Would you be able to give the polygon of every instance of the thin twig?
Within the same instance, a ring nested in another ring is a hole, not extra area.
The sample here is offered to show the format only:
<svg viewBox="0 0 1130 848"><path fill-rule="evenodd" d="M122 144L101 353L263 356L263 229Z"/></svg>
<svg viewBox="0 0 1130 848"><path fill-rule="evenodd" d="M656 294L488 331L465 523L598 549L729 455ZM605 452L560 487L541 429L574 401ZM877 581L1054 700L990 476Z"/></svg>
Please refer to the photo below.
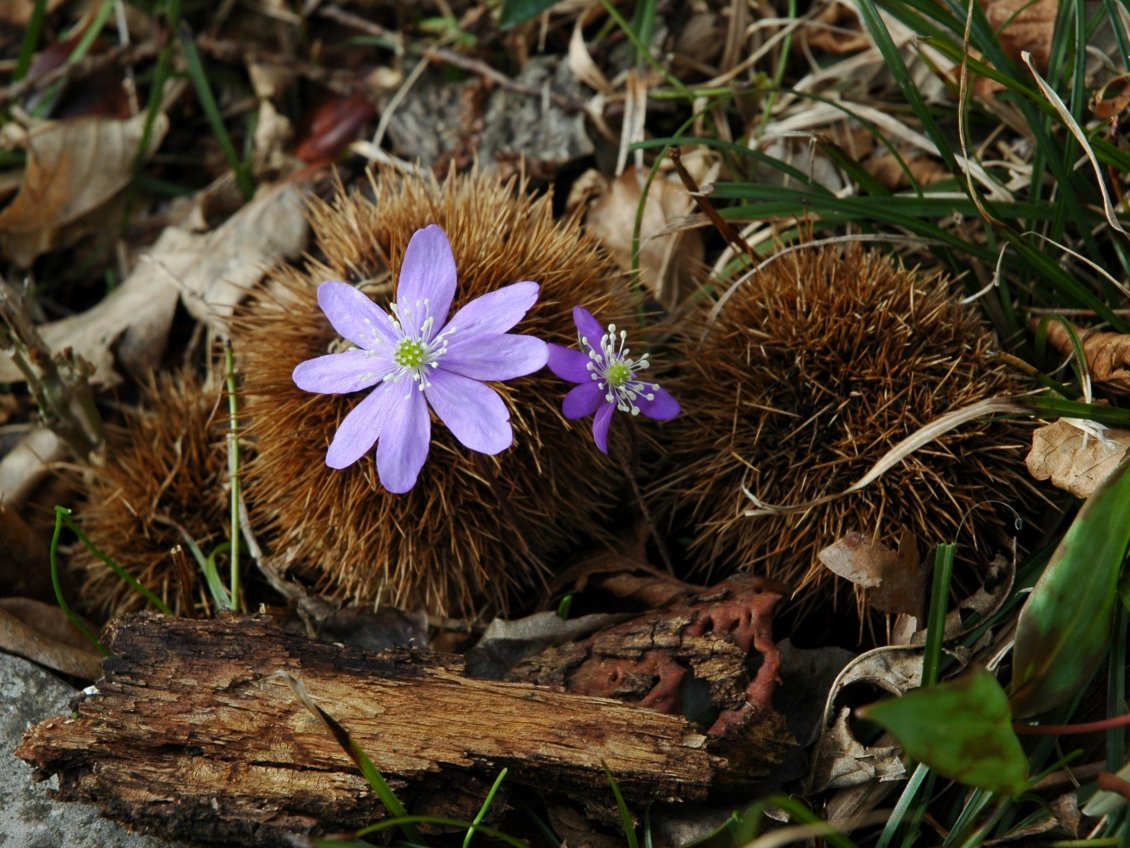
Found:
<svg viewBox="0 0 1130 848"><path fill-rule="evenodd" d="M629 447L626 453L613 447L612 451L631 487L636 501L665 567L669 574L674 574L674 568L666 544L659 532L653 517L637 481L633 468L638 452L639 439L634 420L628 416Z"/></svg>
<svg viewBox="0 0 1130 848"><path fill-rule="evenodd" d="M671 146L667 150L672 163L685 187L703 214L707 217L720 233L731 245L744 251L753 263L758 262L758 257L743 236L723 219L706 197L691 174L687 170L681 161L681 149L677 146Z"/></svg>

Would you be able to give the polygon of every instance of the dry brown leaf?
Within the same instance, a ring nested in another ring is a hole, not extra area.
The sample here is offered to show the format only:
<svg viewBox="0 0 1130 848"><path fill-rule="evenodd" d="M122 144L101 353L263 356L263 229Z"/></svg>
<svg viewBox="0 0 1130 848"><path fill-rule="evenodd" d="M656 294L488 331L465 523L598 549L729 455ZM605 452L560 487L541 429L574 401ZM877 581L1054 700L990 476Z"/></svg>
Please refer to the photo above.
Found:
<svg viewBox="0 0 1130 848"><path fill-rule="evenodd" d="M27 163L20 192L0 214L0 249L17 265L28 267L39 255L65 243L76 235L67 228L98 209L126 186L132 177L134 162L145 127L146 115L142 114L128 120L88 117L45 123L22 135L16 142L27 149ZM158 147L167 129L168 119L161 114L154 123L147 156Z"/></svg>
<svg viewBox="0 0 1130 848"><path fill-rule="evenodd" d="M919 615L924 591L924 574L920 564L913 533L904 529L897 552L879 544L867 535L851 532L818 553L818 559L833 572L859 586L869 590L865 596L867 604L878 611L895 614Z"/></svg>
<svg viewBox="0 0 1130 848"><path fill-rule="evenodd" d="M35 3L31 0L0 0L0 23L14 27L23 27L28 24L35 10ZM62 0L48 0L45 11L50 14L62 5Z"/></svg>
<svg viewBox="0 0 1130 848"><path fill-rule="evenodd" d="M980 4L991 27L998 32L1001 46L1014 60L1018 60L1022 51L1030 52L1035 63L1041 70L1047 67L1055 24L1059 8L1059 0L980 0Z"/></svg>
<svg viewBox="0 0 1130 848"><path fill-rule="evenodd" d="M891 646L875 649L857 657L842 670L831 687L824 710L823 731L814 751L811 787L814 792L829 788L841 788L882 780L893 780L905 775L905 769L891 739L879 740L881 744L868 747L855 738L847 721L847 710L841 707L837 699L846 687L862 683L897 696L921 685L922 649L902 646Z"/></svg>
<svg viewBox="0 0 1130 848"><path fill-rule="evenodd" d="M307 228L299 190L290 184L266 189L212 233L196 234L169 226L127 279L99 304L85 312L39 327L40 335L52 351L68 346L96 367L92 381L102 385L116 383L113 347L119 361L130 371L143 374L153 368L163 351L179 294L191 314L224 330L223 322L248 289L258 281L266 269L284 258L299 255L306 245ZM24 377L9 356L0 352L0 381L21 381Z"/></svg>
<svg viewBox="0 0 1130 848"><path fill-rule="evenodd" d="M166 275L179 289L186 308L194 316L226 335L226 321L235 306L262 277L265 271L286 258L296 258L306 247L308 229L301 191L291 183L261 188L254 199L212 233L191 236L179 253L165 258Z"/></svg>
<svg viewBox="0 0 1130 848"><path fill-rule="evenodd" d="M1029 471L1036 480L1051 480L1052 484L1080 498L1086 498L1120 465L1130 449L1130 430L1109 428L1073 419L1061 419L1034 430L1032 448L1025 461Z"/></svg>
<svg viewBox="0 0 1130 848"><path fill-rule="evenodd" d="M1089 105L1094 115L1104 121L1121 115L1130 105L1130 74L1121 74L1103 85L1092 94ZM1117 88L1117 93L1108 93L1108 90Z"/></svg>
<svg viewBox="0 0 1130 848"><path fill-rule="evenodd" d="M1075 334L1081 338L1083 350L1091 378L1094 382L1104 384L1104 388L1116 390L1123 393L1130 392L1130 335L1111 332L1087 332L1081 328L1073 327ZM1047 323L1047 342L1065 356L1073 356L1075 352L1070 333L1061 320Z"/></svg>
<svg viewBox="0 0 1130 848"><path fill-rule="evenodd" d="M78 631L58 606L23 598L0 598L0 649L21 656L59 672L90 680L96 679L101 673L101 655Z"/></svg>
<svg viewBox="0 0 1130 848"><path fill-rule="evenodd" d="M678 304L694 284L694 270L702 265L704 254L702 235L698 230L674 230L691 212L695 203L680 182L658 176L651 182L640 228L640 273L643 282L659 302L669 309ZM636 214L647 174L629 166L589 210L586 220L587 229L600 240L623 269L630 270L632 239Z"/></svg>
<svg viewBox="0 0 1130 848"><path fill-rule="evenodd" d="M40 336L52 352L68 346L94 366L93 382L104 386L117 382L112 348L118 341L118 357L128 369L140 373L148 370L158 362L163 351L178 297L177 289L160 266L164 257L175 255L192 236L174 228L167 228L147 256L153 258L151 262L142 261L125 280L97 305L86 311L39 327ZM24 377L9 355L0 353L0 381L22 381Z"/></svg>
<svg viewBox="0 0 1130 848"><path fill-rule="evenodd" d="M855 532L849 532L842 538L819 552L817 558L832 572L863 588L873 588L879 586L882 581L882 575L890 569L896 556L895 552L875 542L871 537Z"/></svg>

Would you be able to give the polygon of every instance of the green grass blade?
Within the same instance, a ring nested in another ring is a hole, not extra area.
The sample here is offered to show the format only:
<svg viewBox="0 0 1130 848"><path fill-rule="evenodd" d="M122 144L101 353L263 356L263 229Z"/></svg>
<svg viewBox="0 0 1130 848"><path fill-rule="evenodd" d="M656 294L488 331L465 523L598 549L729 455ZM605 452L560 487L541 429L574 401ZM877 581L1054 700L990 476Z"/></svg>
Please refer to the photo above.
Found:
<svg viewBox="0 0 1130 848"><path fill-rule="evenodd" d="M493 802L494 798L500 787L508 772L508 768L503 768L495 780L484 801L470 826L468 828L463 843L463 848L469 848L471 841L476 829L481 823Z"/></svg>
<svg viewBox="0 0 1130 848"><path fill-rule="evenodd" d="M619 812L621 820L621 825L627 841L628 848L639 848L639 843L630 812L617 781L608 766L602 763L605 774L613 793Z"/></svg>
<svg viewBox="0 0 1130 848"><path fill-rule="evenodd" d="M943 159L950 173L957 173L959 169L948 140L939 128L912 77L900 53L884 23L873 0L858 0L857 8L864 24L880 52L888 69L920 122L927 135L935 145L937 154Z"/></svg>
<svg viewBox="0 0 1130 848"><path fill-rule="evenodd" d="M50 545L49 556L51 579L57 602L70 622L105 656L109 656L110 652L85 623L70 607L65 598L60 581L57 559L57 548L64 520L71 511L56 505L55 510L56 516L55 525Z"/></svg>
<svg viewBox="0 0 1130 848"><path fill-rule="evenodd" d="M135 591L141 595L151 604L164 614L171 616L175 614L157 595L139 582L115 561L96 546L71 518L71 510L56 505L56 516L57 524L61 520L79 539L86 548L112 570Z"/></svg>
<svg viewBox="0 0 1130 848"><path fill-rule="evenodd" d="M34 0L34 6L22 39L16 66L12 76L12 82L21 81L26 75L37 48L42 30L47 8L47 0Z"/></svg>
<svg viewBox="0 0 1130 848"><path fill-rule="evenodd" d="M254 193L254 183L245 162L241 160L228 133L218 106L212 93L208 78L190 32L182 27L179 33L179 39L185 59L187 72L196 90L201 107L225 158L234 173L238 185L245 200L250 200Z"/></svg>
<svg viewBox="0 0 1130 848"><path fill-rule="evenodd" d="M240 609L240 565L239 561L240 541L240 461L237 404L237 393L232 344L229 338L225 347L225 371L229 405L229 431L227 435L230 496L230 534L231 542L230 565L230 603L233 610Z"/></svg>
<svg viewBox="0 0 1130 848"><path fill-rule="evenodd" d="M1019 719L1044 713L1077 696L1088 683L1108 649L1120 577L1130 536L1130 459L1095 490L1072 523L1026 601L1018 618L1013 653L1013 676L1010 701L1015 714Z"/></svg>
<svg viewBox="0 0 1130 848"><path fill-rule="evenodd" d="M932 589L930 599L926 642L923 659L922 686L932 685L938 681L944 636L945 618L947 613L950 583L953 570L955 543L939 544L936 549Z"/></svg>

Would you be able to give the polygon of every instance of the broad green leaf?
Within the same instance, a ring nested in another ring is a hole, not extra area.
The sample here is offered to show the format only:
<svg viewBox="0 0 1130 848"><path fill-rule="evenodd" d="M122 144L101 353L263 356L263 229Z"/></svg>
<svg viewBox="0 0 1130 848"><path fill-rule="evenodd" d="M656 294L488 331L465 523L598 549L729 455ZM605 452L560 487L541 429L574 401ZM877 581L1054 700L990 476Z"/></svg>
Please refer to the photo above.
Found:
<svg viewBox="0 0 1130 848"><path fill-rule="evenodd" d="M1088 683L1107 650L1118 591L1119 578L1130 537L1130 460L1124 462L1088 499L1053 554L1020 613L1013 652L1013 676L1010 700L1015 717L1021 718L1041 714L1067 701Z"/></svg>
<svg viewBox="0 0 1130 848"><path fill-rule="evenodd" d="M881 725L894 735L908 755L944 776L968 785L1009 795L1018 795L1027 788L1027 761L1014 731L1007 696L993 675L980 667L951 682L914 690L899 698L878 703L860 710L861 715Z"/></svg>
<svg viewBox="0 0 1130 848"><path fill-rule="evenodd" d="M558 0L504 0L500 14L499 25L500 29L506 30L534 17L552 6Z"/></svg>

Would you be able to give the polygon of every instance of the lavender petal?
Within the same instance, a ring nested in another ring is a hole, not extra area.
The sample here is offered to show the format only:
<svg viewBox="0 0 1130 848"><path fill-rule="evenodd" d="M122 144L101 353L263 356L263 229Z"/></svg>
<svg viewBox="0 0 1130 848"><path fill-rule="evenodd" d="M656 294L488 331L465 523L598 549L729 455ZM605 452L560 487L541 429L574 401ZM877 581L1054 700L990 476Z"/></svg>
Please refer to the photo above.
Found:
<svg viewBox="0 0 1130 848"><path fill-rule="evenodd" d="M537 300L539 287L537 283L526 281L512 284L474 299L460 308L447 323L455 329L457 336L505 333L520 321Z"/></svg>
<svg viewBox="0 0 1130 848"><path fill-rule="evenodd" d="M596 412L602 402L606 403L604 393L593 379L576 386L566 394L561 410L567 419L575 419L585 417Z"/></svg>
<svg viewBox="0 0 1130 848"><path fill-rule="evenodd" d="M425 462L429 451L430 435L430 419L424 398L415 382L405 381L384 384L393 386L397 401L390 411L377 445L376 459L379 479L384 487L394 494L403 494L412 489Z"/></svg>
<svg viewBox="0 0 1130 848"><path fill-rule="evenodd" d="M547 343L531 336L512 334L473 335L468 338L458 336L452 340L442 360L441 369L477 380L506 380L530 374L545 366L548 354Z"/></svg>
<svg viewBox="0 0 1130 848"><path fill-rule="evenodd" d="M330 468L343 469L354 463L369 451L380 435L391 410L397 403L399 398L393 389L394 383L383 383L352 409L340 424L327 452L326 463Z"/></svg>
<svg viewBox="0 0 1130 848"><path fill-rule="evenodd" d="M401 325L410 336L420 339L423 322L430 316L433 320L429 340L443 328L455 293L457 277L455 261L449 240L441 227L433 224L415 232L406 248L399 275L396 300Z"/></svg>
<svg viewBox="0 0 1130 848"><path fill-rule="evenodd" d="M464 446L474 451L494 455L509 447L514 440L508 410L498 393L478 381L440 369L430 374L431 383L425 391L428 401L438 416Z"/></svg>
<svg viewBox="0 0 1130 848"><path fill-rule="evenodd" d="M389 316L369 298L349 284L336 281L325 281L319 287L317 293L319 305L337 333L364 350L386 350L397 344L401 336Z"/></svg>
<svg viewBox="0 0 1130 848"><path fill-rule="evenodd" d="M548 367L554 374L563 379L576 383L591 382L591 373L588 369L588 365L591 360L584 352L552 343L548 343Z"/></svg>
<svg viewBox="0 0 1130 848"><path fill-rule="evenodd" d="M677 400L668 392L661 388L657 387L654 389L648 388L647 392L654 395L654 400L649 400L642 394L636 397L635 403L642 413L652 419L664 421L672 419L680 413L681 407Z"/></svg>
<svg viewBox="0 0 1130 848"><path fill-rule="evenodd" d="M613 414L616 408L613 404L605 403L598 408L594 417L592 428L593 437L597 446L604 454L608 455L608 446L607 444L609 429Z"/></svg>
<svg viewBox="0 0 1130 848"><path fill-rule="evenodd" d="M590 348L599 351L602 338L606 331L590 312L581 306L576 306L573 311L573 316L579 335Z"/></svg>
<svg viewBox="0 0 1130 848"><path fill-rule="evenodd" d="M326 394L338 394L355 392L375 385L395 369L395 364L381 353L359 350L350 350L344 352L324 355L301 363L295 367L292 377L297 386L304 391Z"/></svg>

